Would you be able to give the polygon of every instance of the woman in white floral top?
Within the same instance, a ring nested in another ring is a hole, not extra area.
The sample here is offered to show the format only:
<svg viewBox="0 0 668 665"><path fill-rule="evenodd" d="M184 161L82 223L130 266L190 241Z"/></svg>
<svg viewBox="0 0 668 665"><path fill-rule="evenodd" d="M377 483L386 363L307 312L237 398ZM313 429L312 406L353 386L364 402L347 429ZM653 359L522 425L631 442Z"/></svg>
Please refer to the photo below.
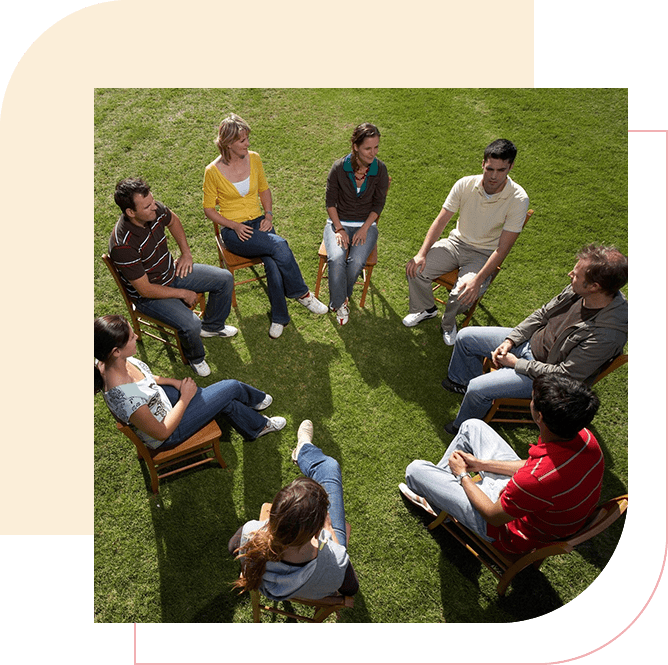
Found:
<svg viewBox="0 0 668 665"><path fill-rule="evenodd" d="M268 418L257 412L267 408L272 402L272 395L235 380L224 380L200 389L190 376L181 380L154 376L146 364L134 357L137 337L125 318L117 315L109 315L95 319L94 353L97 360L95 367L95 393L103 391L105 402L116 419L131 426L149 448L167 447L179 444L194 434L220 414L225 415L246 440L253 440L265 434L282 429L287 422L281 417Z"/></svg>

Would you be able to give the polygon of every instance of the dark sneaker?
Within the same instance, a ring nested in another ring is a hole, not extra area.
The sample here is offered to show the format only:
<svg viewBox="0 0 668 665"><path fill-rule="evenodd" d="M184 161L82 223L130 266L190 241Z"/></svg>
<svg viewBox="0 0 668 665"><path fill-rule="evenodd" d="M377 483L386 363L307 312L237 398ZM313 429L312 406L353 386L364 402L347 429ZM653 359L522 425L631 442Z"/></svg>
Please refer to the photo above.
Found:
<svg viewBox="0 0 668 665"><path fill-rule="evenodd" d="M444 429L448 434L455 435L458 433L459 427L458 427L454 425L454 421L453 421L449 423L447 423L444 427Z"/></svg>
<svg viewBox="0 0 668 665"><path fill-rule="evenodd" d="M441 383L443 388L451 392L463 395L466 393L467 387L463 385L452 382L447 376Z"/></svg>

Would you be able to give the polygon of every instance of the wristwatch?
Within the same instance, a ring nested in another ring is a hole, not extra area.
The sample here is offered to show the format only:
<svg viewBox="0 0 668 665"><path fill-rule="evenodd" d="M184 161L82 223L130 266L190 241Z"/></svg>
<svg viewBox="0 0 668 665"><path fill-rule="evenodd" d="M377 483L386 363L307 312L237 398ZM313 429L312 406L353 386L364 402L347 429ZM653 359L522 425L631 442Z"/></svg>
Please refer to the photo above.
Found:
<svg viewBox="0 0 668 665"><path fill-rule="evenodd" d="M462 472L464 473L459 474L456 478L460 484L461 485L464 477L468 476L468 473L466 472Z"/></svg>

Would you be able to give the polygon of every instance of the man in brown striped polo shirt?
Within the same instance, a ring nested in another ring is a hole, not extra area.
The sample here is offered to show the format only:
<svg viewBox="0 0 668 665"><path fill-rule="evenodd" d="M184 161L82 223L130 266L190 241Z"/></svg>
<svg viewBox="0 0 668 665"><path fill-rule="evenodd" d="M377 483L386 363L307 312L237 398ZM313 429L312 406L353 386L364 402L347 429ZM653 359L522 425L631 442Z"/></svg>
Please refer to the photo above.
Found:
<svg viewBox="0 0 668 665"><path fill-rule="evenodd" d="M127 178L117 184L114 198L122 213L111 234L109 245L109 253L138 310L177 328L186 356L198 376L208 376L211 371L206 361L202 337L230 337L238 333L237 329L225 323L230 311L233 285L233 277L229 271L213 266L194 263L181 221L175 213L154 198L147 183L139 178ZM190 309L201 291L209 294L205 312L201 321ZM174 260L168 247L165 228L172 234L181 252L180 258Z"/></svg>

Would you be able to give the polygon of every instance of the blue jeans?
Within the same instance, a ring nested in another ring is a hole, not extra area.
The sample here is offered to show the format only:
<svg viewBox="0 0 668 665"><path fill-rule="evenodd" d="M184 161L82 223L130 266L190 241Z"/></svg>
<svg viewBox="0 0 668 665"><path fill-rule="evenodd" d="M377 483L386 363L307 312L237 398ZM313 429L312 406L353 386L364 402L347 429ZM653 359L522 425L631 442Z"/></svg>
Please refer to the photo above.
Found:
<svg viewBox="0 0 668 665"><path fill-rule="evenodd" d="M406 468L406 483L410 489L427 500L433 508L445 511L476 533L489 541L494 540L487 535L487 523L483 517L472 505L463 488L449 468L449 459L454 451L461 450L469 453L480 459L507 460L519 460L518 454L488 425L480 420L473 419L464 422L437 466L424 460L415 460ZM511 477L485 472L480 472L482 479L477 485L494 504Z"/></svg>
<svg viewBox="0 0 668 665"><path fill-rule="evenodd" d="M345 222L341 223L350 240L349 250L337 244L337 238L332 221L328 221L323 232L323 239L327 253L329 278L330 308L337 309L351 296L356 282L363 270L367 260L377 243L378 233L377 225L373 224L369 227L365 243L353 246L351 240L360 227L348 226Z"/></svg>
<svg viewBox="0 0 668 665"><path fill-rule="evenodd" d="M286 240L276 234L273 228L267 232L260 231L259 227L264 216L243 223L253 229L253 235L245 241L241 241L234 230L225 227L221 229L222 238L227 248L235 254L249 258L262 258L265 268L271 311L271 319L273 323L287 325L290 320L287 308L286 298L298 298L307 294L309 290L302 276L301 272L293 254Z"/></svg>
<svg viewBox="0 0 668 665"><path fill-rule="evenodd" d="M467 327L460 331L457 335L447 374L451 381L468 386L458 413L453 423L457 427L470 418L484 418L491 407L494 398L531 398L533 381L527 376L518 373L513 369L505 367L493 372L483 374L482 357L491 357L491 353L504 341L513 329L500 327ZM511 351L515 356L529 360L534 360L528 340Z"/></svg>
<svg viewBox="0 0 668 665"><path fill-rule="evenodd" d="M205 312L201 321L187 306L182 300L177 298L155 299L139 298L136 303L137 309L147 315L160 320L176 328L183 347L186 358L192 363L202 362L205 356L205 350L200 337L200 329L215 331L223 328L230 312L233 284L233 278L229 271L213 266L194 263L192 272L184 277L176 277L169 286L181 289L186 289L200 293L209 293Z"/></svg>
<svg viewBox="0 0 668 665"><path fill-rule="evenodd" d="M224 414L246 440L254 440L267 424L266 418L252 408L264 400L266 393L251 386L235 380L224 380L203 388L198 388L197 392L189 403L179 424L175 430L163 443L160 448L173 446L184 441L208 424L220 413ZM180 394L176 388L168 385L162 387L173 406L178 402Z"/></svg>
<svg viewBox="0 0 668 665"><path fill-rule="evenodd" d="M341 472L339 464L336 460L324 454L321 449L310 443L302 445L298 458L298 466L304 475L317 481L327 492L329 499L329 513L333 529L339 542L343 547L347 547L345 512L344 508Z"/></svg>

